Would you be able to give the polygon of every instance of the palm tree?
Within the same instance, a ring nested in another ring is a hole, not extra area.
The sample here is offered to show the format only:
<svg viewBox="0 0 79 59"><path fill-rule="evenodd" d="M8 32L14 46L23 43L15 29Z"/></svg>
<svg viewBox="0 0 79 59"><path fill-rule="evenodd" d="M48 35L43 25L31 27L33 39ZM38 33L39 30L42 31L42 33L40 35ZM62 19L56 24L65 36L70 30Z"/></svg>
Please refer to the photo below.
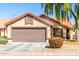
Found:
<svg viewBox="0 0 79 59"><path fill-rule="evenodd" d="M45 4L41 4L44 9L45 14L49 15L53 15L55 11L55 15L57 19L58 19L62 18L63 20L63 18L69 20L69 18L71 18L73 16L75 20L75 24L76 28L75 26L76 30L76 37L77 35L78 24L79 14L79 4L78 3L76 4L75 2L75 4L61 3L43 3ZM77 41L77 36L76 39ZM73 5L73 6L72 7L72 5Z"/></svg>
<svg viewBox="0 0 79 59"><path fill-rule="evenodd" d="M79 19L79 3L77 3L77 5L76 3L74 7L75 9L75 14L76 12L75 16L75 20L76 26L76 32L78 38L77 30L78 32L78 25L79 21L78 23ZM76 39L78 39L77 37Z"/></svg>
<svg viewBox="0 0 79 59"><path fill-rule="evenodd" d="M69 8L68 10L73 16L75 20L75 25L76 37L76 41L78 38L77 39L78 35L77 33L78 29L78 25L79 15L79 4L78 3L74 3L76 4L73 4L73 8Z"/></svg>
<svg viewBox="0 0 79 59"><path fill-rule="evenodd" d="M59 21L61 17L63 19L64 18L68 18L66 19L70 18L68 16L68 11L66 11L64 7L65 7L64 4L64 3L59 4L61 3L45 3L41 4L44 9L45 14L47 15L51 15L55 14L56 17Z"/></svg>

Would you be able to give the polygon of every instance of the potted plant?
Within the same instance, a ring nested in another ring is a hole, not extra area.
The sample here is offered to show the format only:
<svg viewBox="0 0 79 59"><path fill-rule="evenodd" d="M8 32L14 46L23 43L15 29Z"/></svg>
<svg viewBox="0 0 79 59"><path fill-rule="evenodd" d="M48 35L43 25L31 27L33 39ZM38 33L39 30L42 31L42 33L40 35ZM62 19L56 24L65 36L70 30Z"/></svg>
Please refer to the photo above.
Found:
<svg viewBox="0 0 79 59"><path fill-rule="evenodd" d="M8 43L7 37L5 36L0 36L0 44L4 44Z"/></svg>
<svg viewBox="0 0 79 59"><path fill-rule="evenodd" d="M54 38L49 38L49 43L50 47L55 48L61 48L61 47L63 44L63 38L59 37L52 37Z"/></svg>

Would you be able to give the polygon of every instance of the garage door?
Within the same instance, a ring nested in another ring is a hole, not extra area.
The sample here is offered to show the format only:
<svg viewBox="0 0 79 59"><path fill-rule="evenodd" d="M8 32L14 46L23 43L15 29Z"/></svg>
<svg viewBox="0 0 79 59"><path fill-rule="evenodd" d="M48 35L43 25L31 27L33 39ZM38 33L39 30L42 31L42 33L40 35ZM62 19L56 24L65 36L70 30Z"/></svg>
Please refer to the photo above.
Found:
<svg viewBox="0 0 79 59"><path fill-rule="evenodd" d="M46 28L12 28L11 33L11 37L14 42L45 42L46 38Z"/></svg>

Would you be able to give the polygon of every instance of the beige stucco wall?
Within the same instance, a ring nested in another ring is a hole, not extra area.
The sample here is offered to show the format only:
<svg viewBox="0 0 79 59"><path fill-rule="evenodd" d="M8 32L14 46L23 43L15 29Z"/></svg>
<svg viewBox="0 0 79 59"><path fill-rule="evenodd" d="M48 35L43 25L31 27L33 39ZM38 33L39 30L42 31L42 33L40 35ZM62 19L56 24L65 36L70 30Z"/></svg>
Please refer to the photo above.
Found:
<svg viewBox="0 0 79 59"><path fill-rule="evenodd" d="M63 28L63 36L65 37L64 40L66 40L66 36L67 32L66 34L66 28Z"/></svg>
<svg viewBox="0 0 79 59"><path fill-rule="evenodd" d="M71 28L70 30L70 40L74 40L74 37L75 33Z"/></svg>
<svg viewBox="0 0 79 59"><path fill-rule="evenodd" d="M1 36L4 36L4 31L1 30Z"/></svg>
<svg viewBox="0 0 79 59"><path fill-rule="evenodd" d="M1 36L4 36L4 30L1 30ZM7 32L5 30L5 34L7 37Z"/></svg>
<svg viewBox="0 0 79 59"><path fill-rule="evenodd" d="M51 35L50 28L49 26L42 23L38 21L33 18L32 17L33 21L33 25L25 25L25 18L22 19L12 24L7 27L7 35L6 36L10 38L11 38L11 27L18 27L16 26L21 27L19 26L23 27L21 26L26 27L46 27L47 29L47 38L50 38Z"/></svg>

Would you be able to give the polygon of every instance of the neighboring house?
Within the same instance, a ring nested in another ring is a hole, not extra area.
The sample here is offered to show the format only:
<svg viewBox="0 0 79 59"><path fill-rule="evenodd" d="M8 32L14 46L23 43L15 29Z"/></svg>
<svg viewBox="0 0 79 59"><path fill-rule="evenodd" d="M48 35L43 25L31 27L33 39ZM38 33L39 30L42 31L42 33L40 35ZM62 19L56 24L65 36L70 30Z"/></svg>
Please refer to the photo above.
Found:
<svg viewBox="0 0 79 59"><path fill-rule="evenodd" d="M69 34L70 30L71 27L64 24L63 23L48 17L44 15L44 18L43 15L37 16L31 13L26 13L22 15L21 15L10 21L4 24L5 25L3 29L2 27L1 30L2 31L4 29L4 33L6 37L7 35L7 37L12 39L13 41L20 42L45 42L47 39L52 37L55 36L68 37L66 36L71 35ZM61 34L58 34L59 33Z"/></svg>
<svg viewBox="0 0 79 59"><path fill-rule="evenodd" d="M4 19L0 19L0 36L4 36L5 35L4 31L5 33L5 25L4 24L12 20L10 18L6 18Z"/></svg>

